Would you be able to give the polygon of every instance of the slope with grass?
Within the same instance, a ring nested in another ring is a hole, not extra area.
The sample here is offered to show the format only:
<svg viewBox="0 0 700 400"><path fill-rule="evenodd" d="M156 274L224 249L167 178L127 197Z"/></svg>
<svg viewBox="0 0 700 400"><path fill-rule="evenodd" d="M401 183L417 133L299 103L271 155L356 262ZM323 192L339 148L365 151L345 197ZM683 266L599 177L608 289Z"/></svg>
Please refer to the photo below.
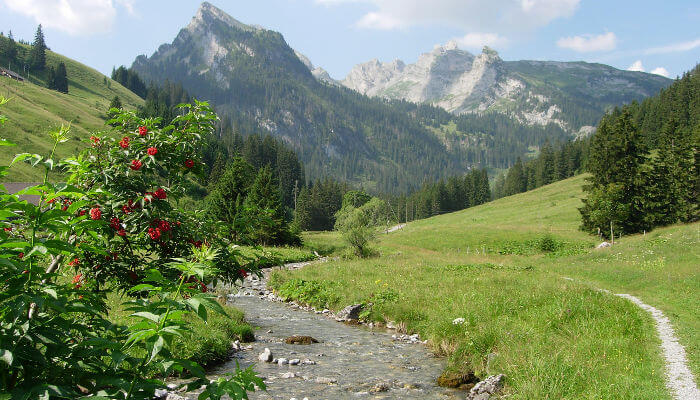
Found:
<svg viewBox="0 0 700 400"><path fill-rule="evenodd" d="M597 239L578 231L583 175L462 211L410 223L400 231L381 236L377 248L381 256L369 259L345 259L311 266L292 273L279 273L272 281L277 288L294 284L328 288L319 299L334 310L353 303L373 303L369 319L395 321L408 331L420 333L437 352L449 356L448 369L459 371L473 370L481 377L504 372L508 377L505 393L509 398L541 398L670 399L664 380L665 369L652 317L631 302L596 289L601 288L632 294L663 311L670 319L688 353L691 371L697 376L700 372L700 319L698 310L700 224L672 226L639 236L623 237L612 249L594 250ZM306 236L309 247L332 248L333 239L327 234ZM464 324L452 324L455 318L464 318Z"/></svg>
<svg viewBox="0 0 700 400"><path fill-rule="evenodd" d="M61 62L65 63L69 82L69 92L66 94L46 88L44 73L32 74L22 83L6 77L0 77L0 96L12 99L3 108L2 113L10 118L0 131L0 136L17 144L17 147L5 148L0 152L0 165L8 165L16 153L27 152L45 154L50 152L51 140L47 140L47 132L63 124L71 124L71 140L60 145L57 151L61 157L76 153L84 145L81 140L89 138L91 132L104 130L105 114L112 99L117 95L126 109L134 109L144 101L126 88L95 70L76 61L47 50L47 66L55 66ZM17 165L7 179L18 182L36 180L36 170L24 165ZM20 45L20 53L28 51L28 46ZM0 59L1 65L8 66L7 60Z"/></svg>

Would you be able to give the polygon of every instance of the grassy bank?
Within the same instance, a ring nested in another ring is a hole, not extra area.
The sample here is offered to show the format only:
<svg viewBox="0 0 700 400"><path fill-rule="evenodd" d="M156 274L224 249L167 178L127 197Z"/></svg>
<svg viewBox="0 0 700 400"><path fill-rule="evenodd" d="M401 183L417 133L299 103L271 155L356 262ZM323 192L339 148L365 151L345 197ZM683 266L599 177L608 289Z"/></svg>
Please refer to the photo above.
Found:
<svg viewBox="0 0 700 400"><path fill-rule="evenodd" d="M405 229L379 238L379 257L365 260L339 260L276 275L271 282L291 297L303 297L335 309L354 303L373 303L369 319L391 320L429 340L436 351L448 356L448 369L460 371L473 370L480 376L499 373L508 375L506 396L520 399L546 398L669 399L663 376L664 368L652 319L631 303L593 288L603 288L632 294L667 313L689 354L692 371L698 375L698 289L700 282L698 272L699 224L663 228L646 235L624 238L612 249L592 250L598 240L579 231L578 211L583 177L577 177L529 192L463 211L410 223ZM309 246L339 247L339 237L326 233L304 237ZM453 325L454 318L465 318L465 324Z"/></svg>
<svg viewBox="0 0 700 400"><path fill-rule="evenodd" d="M207 323L194 316L187 317L191 330L185 337L177 338L172 347L173 355L177 358L183 358L198 362L201 365L205 366L228 360L230 355L233 340L239 340L246 342L254 340L253 328L244 321L244 312L228 305L223 305L227 315L222 315L214 312L209 313ZM108 305L110 309L110 320L116 323L125 323L129 318L130 312L124 310L122 304L125 300L114 293L108 299Z"/></svg>
<svg viewBox="0 0 700 400"><path fill-rule="evenodd" d="M289 263L294 263L314 260L316 256L311 249L296 247L275 247L259 246L255 247L251 246L239 246L239 252L240 254L239 261L242 265L250 262L254 262L261 268L277 266Z"/></svg>

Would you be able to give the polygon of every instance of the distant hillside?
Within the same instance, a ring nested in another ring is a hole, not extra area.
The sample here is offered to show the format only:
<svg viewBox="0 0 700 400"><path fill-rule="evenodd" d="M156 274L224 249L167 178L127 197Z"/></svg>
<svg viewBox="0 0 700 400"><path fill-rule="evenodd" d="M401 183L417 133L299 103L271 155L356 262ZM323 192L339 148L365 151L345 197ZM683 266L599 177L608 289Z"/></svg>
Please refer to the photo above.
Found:
<svg viewBox="0 0 700 400"><path fill-rule="evenodd" d="M143 100L126 88L95 70L78 62L47 50L47 66L55 66L60 62L65 63L69 82L69 92L65 94L46 88L44 73L32 74L22 83L6 77L0 77L0 95L11 99L0 111L10 119L0 130L0 136L18 144L14 147L4 147L0 152L0 165L7 165L16 153L27 152L46 154L50 151L50 141L46 135L49 130L62 124L72 123L71 140L58 146L58 156L66 156L76 152L84 145L80 140L89 138L90 132L104 130L105 113L114 96L118 96L126 109L135 109L139 105L143 104ZM5 181L30 181L37 179L38 171L26 165L16 165ZM13 70L23 75L21 68L14 62L0 58L0 65L7 69L9 63ZM30 46L20 45L18 58L22 58L24 53L29 51Z"/></svg>

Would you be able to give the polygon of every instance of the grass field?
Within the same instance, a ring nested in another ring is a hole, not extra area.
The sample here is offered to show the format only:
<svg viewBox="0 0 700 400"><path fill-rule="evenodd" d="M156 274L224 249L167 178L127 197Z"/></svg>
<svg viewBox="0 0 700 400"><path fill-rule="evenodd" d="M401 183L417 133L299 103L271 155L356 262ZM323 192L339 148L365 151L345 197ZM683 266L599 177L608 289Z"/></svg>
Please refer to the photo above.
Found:
<svg viewBox="0 0 700 400"><path fill-rule="evenodd" d="M290 285L313 287L319 292L316 300L335 310L351 303L373 303L370 319L396 321L409 332L416 332L429 341L436 352L448 356L448 369L458 371L474 370L480 377L503 372L508 376L505 397L516 399L670 399L664 380L664 366L651 316L627 301L595 290L601 288L632 294L663 311L670 318L690 358L691 370L700 374L698 305L700 224L667 227L642 235L622 238L612 249L594 250L597 239L578 230L582 180L581 176L463 211L409 223L403 230L380 237L376 246L381 255L367 260L338 260L276 275L271 281L291 293ZM340 252L339 238L332 233L313 233L305 236L306 246ZM465 324L453 325L454 318L465 318Z"/></svg>
<svg viewBox="0 0 700 400"><path fill-rule="evenodd" d="M0 130L0 136L17 144L15 147L4 147L0 153L0 165L8 165L16 153L28 152L48 155L52 144L47 135L48 131L61 125L71 123L71 138L68 142L61 144L57 150L59 157L64 157L78 152L85 145L81 141L89 138L91 132L105 130L104 117L113 96L118 96L126 109L134 109L144 102L137 95L95 70L80 63L47 50L47 66L56 65L61 61L65 63L69 82L69 93L65 94L46 88L41 76L32 76L22 83L5 77L0 77L0 96L11 99L0 111L10 119ZM38 171L26 165L17 165L6 179L17 182L36 180ZM0 60L2 66L7 66L6 60Z"/></svg>

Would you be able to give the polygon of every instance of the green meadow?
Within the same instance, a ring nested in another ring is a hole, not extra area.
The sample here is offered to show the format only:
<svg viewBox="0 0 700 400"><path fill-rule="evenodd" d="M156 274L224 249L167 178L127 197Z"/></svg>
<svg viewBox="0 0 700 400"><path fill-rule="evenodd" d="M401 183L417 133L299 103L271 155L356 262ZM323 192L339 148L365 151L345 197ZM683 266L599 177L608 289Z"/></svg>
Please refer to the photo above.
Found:
<svg viewBox="0 0 700 400"><path fill-rule="evenodd" d="M380 235L375 247L379 255L368 259L339 258L292 272L278 272L270 283L286 295L337 310L349 304L364 303L368 320L395 322L403 331L420 334L437 354L447 356L447 369L456 372L474 371L480 377L500 373L508 375L504 398L609 399L670 399L664 380L664 366L653 321L647 313L625 300L596 289L636 295L645 302L662 310L670 319L688 354L692 372L700 374L699 297L700 223L662 228L646 234L620 238L612 248L597 250L598 238L577 230L584 175L462 211L410 223L401 231ZM310 233L305 236L306 247L332 254L347 254L336 233ZM455 318L464 318L464 324L452 324ZM313 288L314 293L304 293L303 288Z"/></svg>

